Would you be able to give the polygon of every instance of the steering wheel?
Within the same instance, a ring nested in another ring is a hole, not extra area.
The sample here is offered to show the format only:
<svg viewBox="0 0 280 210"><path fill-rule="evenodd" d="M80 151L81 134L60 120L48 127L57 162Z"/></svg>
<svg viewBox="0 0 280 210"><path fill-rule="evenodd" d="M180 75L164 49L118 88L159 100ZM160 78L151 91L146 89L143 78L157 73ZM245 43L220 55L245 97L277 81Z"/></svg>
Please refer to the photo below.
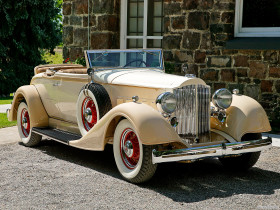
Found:
<svg viewBox="0 0 280 210"><path fill-rule="evenodd" d="M141 64L144 63L146 67L147 67L147 66L146 62L140 59L136 59L134 60L133 60L124 65L124 67L126 67L130 65L132 63L136 62L140 62L139 66L138 66L139 68Z"/></svg>

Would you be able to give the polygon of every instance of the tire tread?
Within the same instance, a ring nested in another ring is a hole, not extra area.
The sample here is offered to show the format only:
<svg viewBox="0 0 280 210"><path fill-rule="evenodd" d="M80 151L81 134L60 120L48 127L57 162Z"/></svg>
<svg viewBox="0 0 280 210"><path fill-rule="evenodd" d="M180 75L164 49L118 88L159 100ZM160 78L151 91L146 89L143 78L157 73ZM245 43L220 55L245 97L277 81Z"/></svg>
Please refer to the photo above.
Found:
<svg viewBox="0 0 280 210"><path fill-rule="evenodd" d="M29 140L28 143L22 143L26 146L31 147L37 146L40 142L42 138L42 136L36 133L34 133L32 132Z"/></svg>
<svg viewBox="0 0 280 210"><path fill-rule="evenodd" d="M143 145L143 160L141 168L138 175L135 177L129 180L130 182L135 183L142 183L147 181L151 179L153 176L157 168L157 164L153 164L152 161L152 146L149 146Z"/></svg>
<svg viewBox="0 0 280 210"><path fill-rule="evenodd" d="M237 157L220 157L219 159L221 163L222 163L224 167L230 170L239 170L244 171L249 169L255 165L258 160L260 156L261 152L254 152L250 153L244 153ZM241 140L243 141L254 140L262 138L262 135L259 133L248 133L243 136Z"/></svg>
<svg viewBox="0 0 280 210"><path fill-rule="evenodd" d="M112 106L110 98L105 88L101 85L96 83L91 83L93 84L88 85L88 89L92 92L96 99L99 111L99 118L101 119L106 113L112 109Z"/></svg>

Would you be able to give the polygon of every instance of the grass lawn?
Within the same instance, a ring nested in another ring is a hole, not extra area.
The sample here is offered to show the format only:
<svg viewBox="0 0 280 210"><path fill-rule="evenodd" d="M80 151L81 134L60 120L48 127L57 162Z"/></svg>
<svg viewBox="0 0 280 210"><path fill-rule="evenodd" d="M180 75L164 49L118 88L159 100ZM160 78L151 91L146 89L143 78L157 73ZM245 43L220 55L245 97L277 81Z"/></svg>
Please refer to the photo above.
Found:
<svg viewBox="0 0 280 210"><path fill-rule="evenodd" d="M62 64L63 62L63 58L61 53L57 52L56 51L55 55L50 54L49 52L45 51L42 55L43 60L44 60L49 64Z"/></svg>
<svg viewBox="0 0 280 210"><path fill-rule="evenodd" d="M11 104L13 97L9 97L5 98L0 98L0 105L3 104Z"/></svg>
<svg viewBox="0 0 280 210"><path fill-rule="evenodd" d="M17 123L16 121L9 122L7 118L7 117L6 113L0 113L0 128L15 126Z"/></svg>

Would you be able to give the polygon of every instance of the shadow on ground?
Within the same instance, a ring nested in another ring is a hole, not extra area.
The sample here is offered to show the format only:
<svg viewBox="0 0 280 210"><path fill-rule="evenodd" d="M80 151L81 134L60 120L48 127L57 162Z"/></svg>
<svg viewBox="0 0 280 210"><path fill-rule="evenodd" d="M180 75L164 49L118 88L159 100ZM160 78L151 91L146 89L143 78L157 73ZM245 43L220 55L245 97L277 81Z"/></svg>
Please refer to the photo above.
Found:
<svg viewBox="0 0 280 210"><path fill-rule="evenodd" d="M138 187L149 189L159 193L177 202L182 202L189 203L202 201L213 197L220 198L228 197L237 194L271 195L275 190L280 189L280 174L276 172L264 170L260 168L255 167L246 172L234 172L226 171L217 159L210 159L189 164L175 163L166 163L158 165L158 169L152 180ZM41 142L40 146L36 147L36 149L40 150L44 153L57 158L77 164L108 175L118 179L123 179L119 173L114 161L112 146L109 144L103 152L98 152L86 151L74 148L52 141L45 140Z"/></svg>

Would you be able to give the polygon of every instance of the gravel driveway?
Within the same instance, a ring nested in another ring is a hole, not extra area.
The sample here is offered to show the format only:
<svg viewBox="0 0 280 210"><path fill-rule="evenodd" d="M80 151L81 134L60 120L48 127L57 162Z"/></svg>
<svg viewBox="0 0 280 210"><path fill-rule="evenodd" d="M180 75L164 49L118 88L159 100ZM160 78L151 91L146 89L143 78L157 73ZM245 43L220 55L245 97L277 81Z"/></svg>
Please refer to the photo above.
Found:
<svg viewBox="0 0 280 210"><path fill-rule="evenodd" d="M218 160L207 160L190 164L171 163L159 165L156 175L150 182L142 185L134 185L122 180L115 165L111 146L107 147L105 152L93 152L80 150L49 140L44 140L37 148L27 148L20 143L16 143L0 146L0 209L199 209L280 209L280 148L276 147L262 153L259 161L254 168L245 173L230 172L223 169Z"/></svg>

